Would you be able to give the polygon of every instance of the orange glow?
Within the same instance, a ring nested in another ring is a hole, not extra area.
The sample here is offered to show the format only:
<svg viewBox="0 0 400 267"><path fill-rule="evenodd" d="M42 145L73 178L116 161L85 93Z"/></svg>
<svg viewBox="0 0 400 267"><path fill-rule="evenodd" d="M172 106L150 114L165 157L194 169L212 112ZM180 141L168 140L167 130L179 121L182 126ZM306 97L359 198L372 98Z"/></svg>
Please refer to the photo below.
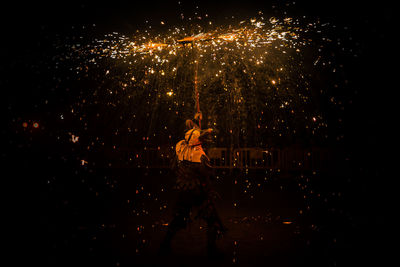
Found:
<svg viewBox="0 0 400 267"><path fill-rule="evenodd" d="M72 135L71 137L71 141L74 143L78 142L79 138L78 136Z"/></svg>
<svg viewBox="0 0 400 267"><path fill-rule="evenodd" d="M28 123L24 122L23 121L22 125L25 129L28 125Z"/></svg>
<svg viewBox="0 0 400 267"><path fill-rule="evenodd" d="M167 46L167 44L157 43L149 43L147 46L147 48L154 48L163 47Z"/></svg>
<svg viewBox="0 0 400 267"><path fill-rule="evenodd" d="M34 125L33 126L34 128L38 128L39 126L40 125L36 122L32 124Z"/></svg>
<svg viewBox="0 0 400 267"><path fill-rule="evenodd" d="M163 48L168 46L167 44L159 43L154 43L150 42L150 43L142 45L140 48L136 48L135 46L134 50L138 49L137 50L137 51L142 52L151 51L156 49L161 50Z"/></svg>
<svg viewBox="0 0 400 267"><path fill-rule="evenodd" d="M193 42L199 40L210 40L212 39L211 35L213 34L208 33L206 34L202 33L194 36L186 37L182 39L178 40L178 43L188 43Z"/></svg>
<svg viewBox="0 0 400 267"><path fill-rule="evenodd" d="M292 222L288 221L284 221L283 224L290 225L288 224L292 224Z"/></svg>
<svg viewBox="0 0 400 267"><path fill-rule="evenodd" d="M218 38L228 41L232 41L236 39L237 38L237 34L233 34L227 33L229 34L225 34L218 36Z"/></svg>

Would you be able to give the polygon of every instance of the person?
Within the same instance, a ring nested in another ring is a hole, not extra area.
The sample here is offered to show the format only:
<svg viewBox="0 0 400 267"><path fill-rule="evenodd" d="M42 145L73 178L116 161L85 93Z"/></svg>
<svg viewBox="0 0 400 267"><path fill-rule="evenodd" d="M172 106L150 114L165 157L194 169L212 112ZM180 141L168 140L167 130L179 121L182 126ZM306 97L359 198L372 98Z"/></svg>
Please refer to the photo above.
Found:
<svg viewBox="0 0 400 267"><path fill-rule="evenodd" d="M184 140L179 141L176 146L176 164L173 168L176 174L176 183L175 187L178 191L178 196L174 211L173 220L169 223L166 235L160 246L160 254L169 254L171 251L171 241L178 231L185 228L191 221L191 212L195 207L198 212L195 219L202 219L206 221L207 225L207 253L210 258L220 258L224 254L216 247L216 240L221 237L227 230L221 221L213 201L217 195L216 191L212 188L212 182L215 181L215 174L208 157L204 151L202 145L207 139L213 131L212 129L201 130L199 126L192 120L186 120L186 126L190 129L186 131ZM194 118L199 118L198 113Z"/></svg>

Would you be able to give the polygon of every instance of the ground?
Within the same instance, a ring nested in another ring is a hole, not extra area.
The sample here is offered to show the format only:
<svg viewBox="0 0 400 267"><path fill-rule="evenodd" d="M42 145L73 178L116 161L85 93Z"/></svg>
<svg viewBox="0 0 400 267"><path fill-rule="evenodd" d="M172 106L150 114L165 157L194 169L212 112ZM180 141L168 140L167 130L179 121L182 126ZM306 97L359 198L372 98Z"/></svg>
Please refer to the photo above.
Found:
<svg viewBox="0 0 400 267"><path fill-rule="evenodd" d="M178 233L172 244L172 255L161 257L157 254L160 243L166 232L167 224L172 219L172 209L176 193L172 188L174 176L169 170L141 169L99 169L95 171L84 170L72 172L74 176L57 177L48 182L47 212L42 218L48 234L44 255L44 259L49 265L62 266L231 266L355 266L378 259L380 223L373 215L373 206L362 205L363 194L355 190L357 182L341 177L336 177L326 173L281 173L263 170L255 171L219 171L216 188L220 195L216 202L219 213L228 230L227 235L218 241L218 246L225 253L221 260L209 260L206 256L205 244L206 240L204 221L193 221L188 228Z"/></svg>

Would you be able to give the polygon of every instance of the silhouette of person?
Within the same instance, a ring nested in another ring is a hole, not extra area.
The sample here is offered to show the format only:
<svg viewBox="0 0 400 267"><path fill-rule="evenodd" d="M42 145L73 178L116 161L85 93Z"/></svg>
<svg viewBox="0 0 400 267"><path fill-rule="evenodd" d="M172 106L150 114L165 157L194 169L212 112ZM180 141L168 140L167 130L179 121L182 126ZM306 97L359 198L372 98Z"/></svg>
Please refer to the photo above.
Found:
<svg viewBox="0 0 400 267"><path fill-rule="evenodd" d="M188 129L185 134L185 139L178 142L176 146L176 165L174 168L176 175L176 188L178 191L178 196L174 211L173 220L169 223L167 232L165 237L161 244L160 251L162 255L171 252L171 241L178 231L185 228L191 221L190 214L194 207L199 211L194 219L202 219L206 221L207 225L207 253L210 258L217 258L222 256L222 252L216 248L216 240L222 236L227 230L222 223L216 209L213 201L217 194L213 188L212 183L215 179L215 174L208 157L202 148L202 144L212 132L212 129L201 130L199 126L192 120L186 120L186 125ZM195 118L199 117L197 113Z"/></svg>

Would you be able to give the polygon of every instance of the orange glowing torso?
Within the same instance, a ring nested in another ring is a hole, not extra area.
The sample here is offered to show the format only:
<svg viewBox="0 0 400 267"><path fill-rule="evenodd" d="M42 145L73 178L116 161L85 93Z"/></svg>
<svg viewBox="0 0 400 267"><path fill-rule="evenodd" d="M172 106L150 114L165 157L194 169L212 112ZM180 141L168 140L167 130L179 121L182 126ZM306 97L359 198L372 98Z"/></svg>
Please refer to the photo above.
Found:
<svg viewBox="0 0 400 267"><path fill-rule="evenodd" d="M206 154L205 153L203 149L199 140L200 134L200 130L196 129L191 129L185 133L185 139L178 142L176 146L176 154L178 158L179 162L185 160L191 162L196 162L200 163L201 161L201 156Z"/></svg>

